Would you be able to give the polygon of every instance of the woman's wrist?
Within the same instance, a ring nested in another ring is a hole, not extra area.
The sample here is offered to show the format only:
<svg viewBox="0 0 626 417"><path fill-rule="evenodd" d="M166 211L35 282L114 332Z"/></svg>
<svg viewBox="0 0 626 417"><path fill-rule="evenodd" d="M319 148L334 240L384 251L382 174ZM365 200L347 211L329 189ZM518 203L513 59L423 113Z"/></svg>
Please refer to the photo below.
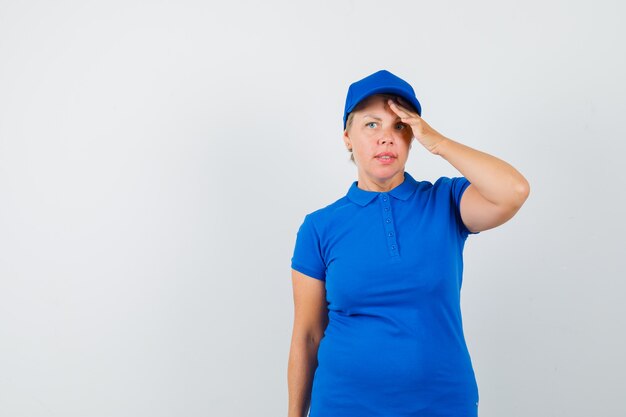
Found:
<svg viewBox="0 0 626 417"><path fill-rule="evenodd" d="M450 145L454 141L438 133L439 138L429 150L432 154L440 156L444 158L444 159Z"/></svg>

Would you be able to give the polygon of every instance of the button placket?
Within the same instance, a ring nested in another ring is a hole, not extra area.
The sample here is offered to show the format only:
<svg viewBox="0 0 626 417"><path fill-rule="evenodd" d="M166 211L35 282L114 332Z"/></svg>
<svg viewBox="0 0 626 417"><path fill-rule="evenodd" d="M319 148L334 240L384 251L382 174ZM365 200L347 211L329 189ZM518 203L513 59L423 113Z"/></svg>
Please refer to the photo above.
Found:
<svg viewBox="0 0 626 417"><path fill-rule="evenodd" d="M391 203L389 195L386 193L380 193L380 200L382 208L382 215L385 232L385 237L387 244L388 250L391 257L399 256L398 245L397 245L395 229L393 220L393 216L391 208Z"/></svg>

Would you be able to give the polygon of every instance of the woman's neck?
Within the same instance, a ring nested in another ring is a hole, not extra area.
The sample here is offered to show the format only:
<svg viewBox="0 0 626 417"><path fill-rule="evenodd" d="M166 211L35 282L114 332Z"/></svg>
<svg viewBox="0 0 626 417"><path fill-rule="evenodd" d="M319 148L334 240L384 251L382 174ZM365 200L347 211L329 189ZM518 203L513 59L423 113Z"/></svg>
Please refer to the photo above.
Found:
<svg viewBox="0 0 626 417"><path fill-rule="evenodd" d="M392 189L401 184L404 180L404 170L396 174L392 177L384 179L380 178L372 178L365 175L359 174L357 185L358 188L368 191L377 192L386 192Z"/></svg>

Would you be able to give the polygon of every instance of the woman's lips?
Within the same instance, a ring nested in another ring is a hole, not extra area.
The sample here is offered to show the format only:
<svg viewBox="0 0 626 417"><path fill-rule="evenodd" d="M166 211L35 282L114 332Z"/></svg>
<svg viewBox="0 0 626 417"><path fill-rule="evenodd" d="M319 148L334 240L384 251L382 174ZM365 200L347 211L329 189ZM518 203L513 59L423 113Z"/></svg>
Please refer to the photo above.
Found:
<svg viewBox="0 0 626 417"><path fill-rule="evenodd" d="M392 156L387 156L389 157L383 156L378 156L380 157L375 157L380 163L386 165L390 164L394 162L396 158Z"/></svg>

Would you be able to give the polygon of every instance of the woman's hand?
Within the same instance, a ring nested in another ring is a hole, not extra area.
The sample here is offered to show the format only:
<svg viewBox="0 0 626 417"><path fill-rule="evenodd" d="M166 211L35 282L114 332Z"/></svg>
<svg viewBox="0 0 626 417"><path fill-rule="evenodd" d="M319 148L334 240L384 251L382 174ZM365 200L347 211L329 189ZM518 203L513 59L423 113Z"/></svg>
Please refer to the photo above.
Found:
<svg viewBox="0 0 626 417"><path fill-rule="evenodd" d="M389 98L388 103L389 107L400 117L402 122L408 124L411 128L414 137L430 152L437 155L437 148L440 143L446 139L445 137L435 130L429 125L414 111L410 110L410 106L403 101L398 103Z"/></svg>

